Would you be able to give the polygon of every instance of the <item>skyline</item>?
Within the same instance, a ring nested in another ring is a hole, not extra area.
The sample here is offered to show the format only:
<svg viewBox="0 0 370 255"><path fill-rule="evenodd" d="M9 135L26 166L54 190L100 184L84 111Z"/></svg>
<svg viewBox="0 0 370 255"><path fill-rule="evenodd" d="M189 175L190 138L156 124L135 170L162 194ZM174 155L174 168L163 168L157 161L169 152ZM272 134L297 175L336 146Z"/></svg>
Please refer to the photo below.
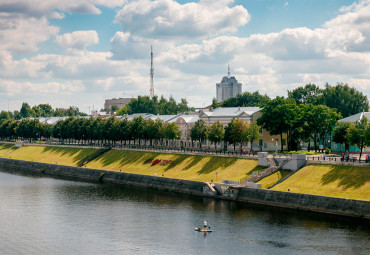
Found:
<svg viewBox="0 0 370 255"><path fill-rule="evenodd" d="M32 105L48 102L53 108L75 106L85 113L94 105L96 110L102 108L105 99L149 95L150 83L150 48L153 44L154 62L154 90L158 96L162 95L167 98L171 95L178 101L182 98L186 98L190 106L200 107L211 103L216 94L216 86L227 73L227 65L231 66L231 75L236 77L243 85L243 91L258 91L271 97L287 95L287 91L311 82L323 89L326 82L332 85L342 82L354 87L370 98L370 1L327 0L324 4L317 0L305 1L275 1L209 0L191 1L158 0L154 1L144 0L131 1L121 0L78 0L62 2L55 0L46 1L37 0L3 0L0 4L0 82L0 110L19 110L23 101Z"/></svg>

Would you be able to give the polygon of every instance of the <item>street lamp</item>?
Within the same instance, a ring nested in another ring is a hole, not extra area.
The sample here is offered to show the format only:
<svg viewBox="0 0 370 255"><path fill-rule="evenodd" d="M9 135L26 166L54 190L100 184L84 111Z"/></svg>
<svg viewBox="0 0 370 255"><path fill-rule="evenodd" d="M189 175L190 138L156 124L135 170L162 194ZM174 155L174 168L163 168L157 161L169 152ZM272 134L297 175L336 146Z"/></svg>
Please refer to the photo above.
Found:
<svg viewBox="0 0 370 255"><path fill-rule="evenodd" d="M279 140L275 139L275 156L277 154L278 146L278 141ZM274 141L274 139L271 140Z"/></svg>

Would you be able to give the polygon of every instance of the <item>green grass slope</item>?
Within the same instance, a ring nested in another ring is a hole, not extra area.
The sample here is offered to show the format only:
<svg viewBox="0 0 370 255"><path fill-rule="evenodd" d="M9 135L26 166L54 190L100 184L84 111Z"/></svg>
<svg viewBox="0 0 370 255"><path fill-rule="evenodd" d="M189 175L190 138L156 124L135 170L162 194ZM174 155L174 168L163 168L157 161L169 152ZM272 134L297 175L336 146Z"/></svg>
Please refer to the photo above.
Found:
<svg viewBox="0 0 370 255"><path fill-rule="evenodd" d="M283 191L288 191L298 193L300 193L327 196L370 201L370 167L360 167L338 166L330 165L310 165L303 168L286 180L272 188L272 190Z"/></svg>
<svg viewBox="0 0 370 255"><path fill-rule="evenodd" d="M5 156L11 153L17 149L14 144L12 144L0 143L0 157L7 157Z"/></svg>
<svg viewBox="0 0 370 255"><path fill-rule="evenodd" d="M197 181L220 182L223 180L233 180L238 181L244 177L249 176L255 171L262 169L258 164L258 160L252 160L222 157L210 157L179 154L171 154L148 152L113 150L108 152L87 164L86 167L109 170L141 174L162 176L172 178L184 179ZM161 162L153 166L150 163L156 160L161 160ZM173 162L171 165L169 162Z"/></svg>
<svg viewBox="0 0 370 255"><path fill-rule="evenodd" d="M280 170L264 178L257 182L257 183L261 184L263 189L267 189L277 182L278 181L286 176L292 172L285 170Z"/></svg>
<svg viewBox="0 0 370 255"><path fill-rule="evenodd" d="M3 157L8 158L23 160L33 161L45 163L60 164L60 165L77 166L83 163L93 155L99 151L98 149L84 148L59 147L37 146L24 146L16 150L3 156ZM3 154L2 149L0 146L0 155Z"/></svg>

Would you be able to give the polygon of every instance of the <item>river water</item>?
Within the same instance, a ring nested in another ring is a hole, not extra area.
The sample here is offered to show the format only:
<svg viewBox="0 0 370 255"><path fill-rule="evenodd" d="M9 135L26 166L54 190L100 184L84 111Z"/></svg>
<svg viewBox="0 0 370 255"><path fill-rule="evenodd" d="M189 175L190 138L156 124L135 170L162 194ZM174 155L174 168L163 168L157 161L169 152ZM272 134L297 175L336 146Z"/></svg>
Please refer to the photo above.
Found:
<svg viewBox="0 0 370 255"><path fill-rule="evenodd" d="M118 187L38 177L21 176L0 172L0 254L216 254L370 254L370 229L368 221L352 219L259 206L236 203L129 187ZM214 232L205 234L194 231L194 227L200 227L205 218Z"/></svg>

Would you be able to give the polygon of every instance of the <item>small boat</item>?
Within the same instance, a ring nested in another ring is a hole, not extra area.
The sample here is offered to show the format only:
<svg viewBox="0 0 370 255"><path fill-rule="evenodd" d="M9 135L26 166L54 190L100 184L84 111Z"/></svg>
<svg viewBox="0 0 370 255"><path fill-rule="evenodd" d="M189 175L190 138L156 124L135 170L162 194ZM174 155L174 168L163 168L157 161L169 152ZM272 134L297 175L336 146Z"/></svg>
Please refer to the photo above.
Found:
<svg viewBox="0 0 370 255"><path fill-rule="evenodd" d="M199 228L195 228L195 231L202 232L212 232L212 230L208 229Z"/></svg>

